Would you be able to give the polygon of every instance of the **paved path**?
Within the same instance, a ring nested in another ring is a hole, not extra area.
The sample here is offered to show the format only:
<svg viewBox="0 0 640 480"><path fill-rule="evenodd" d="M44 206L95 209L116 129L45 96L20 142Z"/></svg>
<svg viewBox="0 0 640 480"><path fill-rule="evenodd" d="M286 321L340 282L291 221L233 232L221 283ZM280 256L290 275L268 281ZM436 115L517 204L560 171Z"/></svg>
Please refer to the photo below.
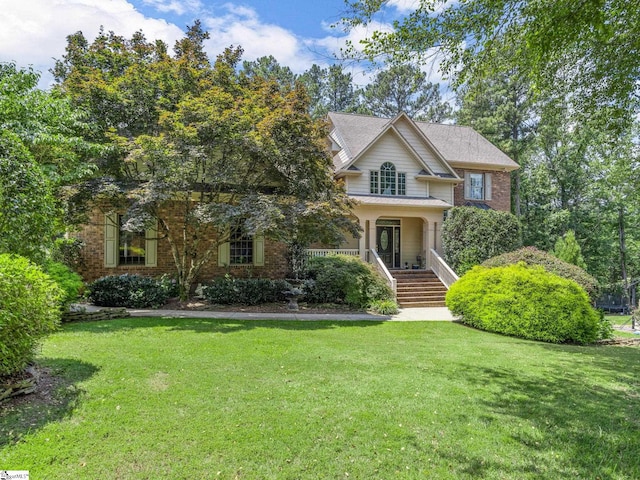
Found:
<svg viewBox="0 0 640 480"><path fill-rule="evenodd" d="M249 319L260 320L271 319L294 320L343 320L354 321L358 320L373 321L452 321L456 319L446 307L436 307L432 308L417 308L401 309L398 314L391 316L376 315L364 313L352 314L312 314L300 312L282 313L266 313L234 312L228 311L222 312L191 310L127 309L132 316L149 316L183 318L210 318L233 319ZM88 311L96 311L102 308L89 305L82 305Z"/></svg>

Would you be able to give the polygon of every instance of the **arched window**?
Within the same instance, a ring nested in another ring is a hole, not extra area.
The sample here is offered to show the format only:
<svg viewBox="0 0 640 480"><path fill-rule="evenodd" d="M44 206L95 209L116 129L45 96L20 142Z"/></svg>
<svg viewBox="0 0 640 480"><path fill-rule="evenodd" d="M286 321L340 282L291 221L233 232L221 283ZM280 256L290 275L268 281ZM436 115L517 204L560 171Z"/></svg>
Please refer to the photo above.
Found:
<svg viewBox="0 0 640 480"><path fill-rule="evenodd" d="M394 165L389 162L385 162L380 169L380 192L384 195L396 195L396 169Z"/></svg>
<svg viewBox="0 0 640 480"><path fill-rule="evenodd" d="M406 195L406 173L397 173L395 165L390 162L386 162L381 165L380 171L370 171L370 193L374 194L391 195Z"/></svg>

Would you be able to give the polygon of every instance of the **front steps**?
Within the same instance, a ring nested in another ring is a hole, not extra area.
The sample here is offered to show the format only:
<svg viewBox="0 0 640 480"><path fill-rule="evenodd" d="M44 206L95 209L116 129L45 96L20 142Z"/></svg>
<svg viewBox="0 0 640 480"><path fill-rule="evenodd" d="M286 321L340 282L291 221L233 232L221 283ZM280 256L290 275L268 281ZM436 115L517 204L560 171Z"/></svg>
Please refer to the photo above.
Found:
<svg viewBox="0 0 640 480"><path fill-rule="evenodd" d="M446 288L431 270L391 270L390 272L397 282L397 301L400 308L433 307L445 307L445 300Z"/></svg>

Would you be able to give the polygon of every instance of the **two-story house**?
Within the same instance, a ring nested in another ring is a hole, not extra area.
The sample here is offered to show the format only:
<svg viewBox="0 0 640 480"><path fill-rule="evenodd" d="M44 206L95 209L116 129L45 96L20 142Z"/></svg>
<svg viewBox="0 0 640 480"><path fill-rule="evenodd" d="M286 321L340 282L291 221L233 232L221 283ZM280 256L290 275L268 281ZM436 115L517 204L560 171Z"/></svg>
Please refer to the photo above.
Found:
<svg viewBox="0 0 640 480"><path fill-rule="evenodd" d="M388 270L432 269L435 253L441 249L441 229L447 210L460 204L508 211L510 207L510 172L519 166L482 136L469 127L417 122L402 114L392 119L341 113L331 113L327 116L332 128L328 142L334 158L335 178L344 180L347 192L357 202L353 212L363 230L362 236L340 246L339 250L372 261L372 250ZM158 241L154 230L132 235L119 229L119 216L113 212L104 214L96 209L90 222L76 235L84 241L82 274L87 282L106 275L133 273L154 276L173 272L174 266L168 242ZM201 280L223 275L230 269L237 269L238 275L249 266L253 276L283 278L287 272L286 250L283 245L261 237L251 238L241 235L221 247L201 274ZM314 254L327 254L326 250L316 250Z"/></svg>
<svg viewBox="0 0 640 480"><path fill-rule="evenodd" d="M353 213L358 219L364 233L360 239L354 239L346 248L356 249L363 258L368 250L374 248L388 269L421 268L430 268L432 262L430 250L441 251L441 229L447 210L454 206L466 205L510 211L510 172L518 168L517 164L472 128L462 126L417 122L402 114L392 119L341 113L330 113L331 131L330 138L336 177L344 179L347 192L357 203Z"/></svg>

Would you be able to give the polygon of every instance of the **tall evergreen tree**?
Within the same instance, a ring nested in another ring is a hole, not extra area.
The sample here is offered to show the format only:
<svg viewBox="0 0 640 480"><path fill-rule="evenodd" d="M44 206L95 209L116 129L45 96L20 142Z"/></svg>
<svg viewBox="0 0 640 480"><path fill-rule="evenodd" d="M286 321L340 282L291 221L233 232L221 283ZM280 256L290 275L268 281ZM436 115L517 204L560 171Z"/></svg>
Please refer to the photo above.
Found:
<svg viewBox="0 0 640 480"><path fill-rule="evenodd" d="M378 73L372 82L363 89L363 110L373 115L384 117L393 117L403 112L414 119L433 122L441 122L449 118L451 114L451 107L446 103L442 101L438 84L428 83L425 73L411 63L402 65L395 65Z"/></svg>

